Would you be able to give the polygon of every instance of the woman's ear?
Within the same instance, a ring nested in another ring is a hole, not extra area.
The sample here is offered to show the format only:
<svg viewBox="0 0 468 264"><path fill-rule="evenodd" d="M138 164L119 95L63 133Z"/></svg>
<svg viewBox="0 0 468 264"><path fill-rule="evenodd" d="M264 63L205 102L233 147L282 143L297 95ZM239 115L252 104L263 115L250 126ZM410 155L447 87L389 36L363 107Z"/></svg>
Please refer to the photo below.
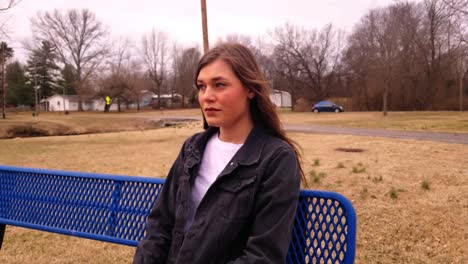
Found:
<svg viewBox="0 0 468 264"><path fill-rule="evenodd" d="M247 95L250 100L251 100L255 97L255 93L250 89L248 91L248 95Z"/></svg>

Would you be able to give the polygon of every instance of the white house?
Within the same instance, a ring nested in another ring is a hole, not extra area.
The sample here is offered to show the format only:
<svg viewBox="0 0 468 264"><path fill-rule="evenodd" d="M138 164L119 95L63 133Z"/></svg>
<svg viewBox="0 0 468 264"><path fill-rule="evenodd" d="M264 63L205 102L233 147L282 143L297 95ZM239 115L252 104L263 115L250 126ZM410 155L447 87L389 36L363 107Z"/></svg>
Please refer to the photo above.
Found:
<svg viewBox="0 0 468 264"><path fill-rule="evenodd" d="M291 107L292 105L291 95L289 92L277 90L273 90L271 94L270 92L270 100L278 107Z"/></svg>
<svg viewBox="0 0 468 264"><path fill-rule="evenodd" d="M169 107L167 108L176 107L180 107L182 103L182 95L178 94L179 93L175 93L173 94L161 94L161 104L160 102L161 107ZM159 100L158 95L154 94L153 93L150 103L148 104L154 108L157 106Z"/></svg>
<svg viewBox="0 0 468 264"><path fill-rule="evenodd" d="M51 96L46 99L41 100L41 104L42 104L45 111L65 111L63 110L70 111L78 111L78 105L79 101L77 95L67 95L63 96L63 95L56 94L56 95ZM86 100L83 101L83 111L104 111L105 105L105 101L101 98L98 99ZM117 111L117 104L112 103L109 111Z"/></svg>

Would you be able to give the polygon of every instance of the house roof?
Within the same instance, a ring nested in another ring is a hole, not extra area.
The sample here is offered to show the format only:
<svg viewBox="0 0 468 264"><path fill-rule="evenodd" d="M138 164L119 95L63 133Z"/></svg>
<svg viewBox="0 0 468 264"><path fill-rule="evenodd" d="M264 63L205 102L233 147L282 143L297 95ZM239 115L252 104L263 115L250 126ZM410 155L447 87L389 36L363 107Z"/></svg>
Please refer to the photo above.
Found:
<svg viewBox="0 0 468 264"><path fill-rule="evenodd" d="M286 91L276 90L272 90L272 92L270 93L274 94L278 93L279 94L290 94L290 93Z"/></svg>
<svg viewBox="0 0 468 264"><path fill-rule="evenodd" d="M74 99L78 99L78 96L76 95L64 95L66 96L59 94L55 94L51 96L45 99L48 100L55 97L61 97L61 98L65 97L65 99L73 100Z"/></svg>
<svg viewBox="0 0 468 264"><path fill-rule="evenodd" d="M161 99L168 99L172 98L172 94L161 94ZM174 97L182 97L182 95L176 93L175 92ZM151 98L158 99L158 95L155 94L151 96L153 97Z"/></svg>
<svg viewBox="0 0 468 264"><path fill-rule="evenodd" d="M60 94L55 94L45 99L45 101L48 101L55 97L63 98L71 102L78 102L79 100L79 99L78 95L66 95L64 96ZM83 98L82 99L83 102L88 101L94 101L92 100L87 100Z"/></svg>

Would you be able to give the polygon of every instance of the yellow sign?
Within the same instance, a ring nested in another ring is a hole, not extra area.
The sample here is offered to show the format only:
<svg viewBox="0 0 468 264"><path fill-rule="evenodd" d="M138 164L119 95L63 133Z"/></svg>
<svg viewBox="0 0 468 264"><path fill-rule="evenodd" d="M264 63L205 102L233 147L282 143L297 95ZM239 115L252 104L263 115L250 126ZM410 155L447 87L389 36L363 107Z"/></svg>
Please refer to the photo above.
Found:
<svg viewBox="0 0 468 264"><path fill-rule="evenodd" d="M108 96L107 95L105 99L106 101L106 105L110 105L111 98Z"/></svg>

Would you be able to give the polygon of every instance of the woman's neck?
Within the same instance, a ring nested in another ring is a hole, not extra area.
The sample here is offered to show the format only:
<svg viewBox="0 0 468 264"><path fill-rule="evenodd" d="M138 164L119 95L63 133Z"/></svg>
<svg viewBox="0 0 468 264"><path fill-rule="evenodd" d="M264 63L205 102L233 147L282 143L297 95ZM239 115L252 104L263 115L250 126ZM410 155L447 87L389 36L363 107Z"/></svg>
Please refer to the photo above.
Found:
<svg viewBox="0 0 468 264"><path fill-rule="evenodd" d="M232 127L220 127L219 134L219 139L224 142L228 142L236 144L240 144L244 143L253 128L253 122L250 118L244 122L243 122Z"/></svg>

